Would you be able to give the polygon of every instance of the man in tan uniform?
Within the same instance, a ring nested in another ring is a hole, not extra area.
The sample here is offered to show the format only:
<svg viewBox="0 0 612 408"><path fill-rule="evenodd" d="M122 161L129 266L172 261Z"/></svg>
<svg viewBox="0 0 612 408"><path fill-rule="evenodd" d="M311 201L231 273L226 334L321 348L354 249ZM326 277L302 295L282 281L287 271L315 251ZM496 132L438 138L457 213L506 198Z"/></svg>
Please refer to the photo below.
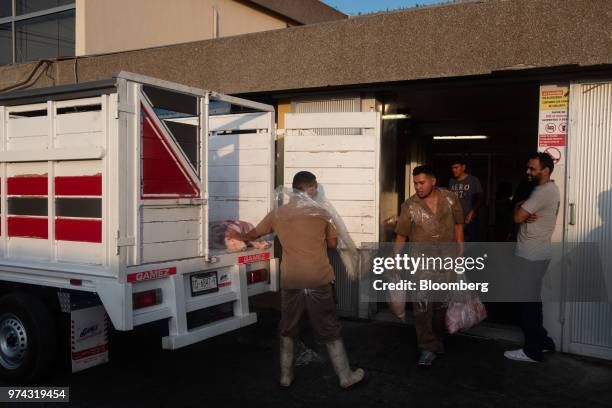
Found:
<svg viewBox="0 0 612 408"><path fill-rule="evenodd" d="M285 388L290 386L293 380L294 350L294 338L298 335L300 318L306 312L317 337L325 343L342 388L348 388L364 379L363 369L351 370L341 336L341 327L336 316L336 306L331 283L335 280L333 269L327 256L327 248L335 249L337 245L337 235L329 213L312 200L317 195L317 178L310 172L300 171L294 177L292 186L295 193L287 204L272 211L250 232L237 238L246 241L274 232L282 245L281 278L280 364L281 368L280 385Z"/></svg>
<svg viewBox="0 0 612 408"><path fill-rule="evenodd" d="M463 211L459 201L454 193L436 187L436 179L430 166L425 165L414 168L413 179L416 193L402 204L401 211L396 228L396 252L408 240L412 243L443 243L458 242L461 246L464 240L463 229ZM436 358L436 353L444 353L443 337L446 331L445 323L446 311L445 303L424 301L413 304L413 308L418 347L420 351L418 366L430 366ZM427 246L417 244L420 248Z"/></svg>

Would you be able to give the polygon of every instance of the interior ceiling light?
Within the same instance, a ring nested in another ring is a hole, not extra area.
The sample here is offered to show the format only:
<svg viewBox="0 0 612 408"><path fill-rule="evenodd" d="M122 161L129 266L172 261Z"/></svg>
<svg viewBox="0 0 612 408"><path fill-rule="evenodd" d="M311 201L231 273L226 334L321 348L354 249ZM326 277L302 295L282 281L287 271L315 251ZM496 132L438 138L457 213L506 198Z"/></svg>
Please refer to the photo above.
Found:
<svg viewBox="0 0 612 408"><path fill-rule="evenodd" d="M411 118L411 116L407 114L384 114L386 115L382 115L382 119L385 120L392 120L407 119Z"/></svg>
<svg viewBox="0 0 612 408"><path fill-rule="evenodd" d="M490 136L482 135L462 135L460 136L433 136L434 141L435 140L482 140L490 138L488 137Z"/></svg>

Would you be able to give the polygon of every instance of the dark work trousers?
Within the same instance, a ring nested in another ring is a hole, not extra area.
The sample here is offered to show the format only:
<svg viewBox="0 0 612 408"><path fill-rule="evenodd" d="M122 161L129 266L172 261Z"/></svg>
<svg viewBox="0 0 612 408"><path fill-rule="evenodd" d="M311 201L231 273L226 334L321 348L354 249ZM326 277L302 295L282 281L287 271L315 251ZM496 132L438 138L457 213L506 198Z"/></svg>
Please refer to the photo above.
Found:
<svg viewBox="0 0 612 408"><path fill-rule="evenodd" d="M543 317L541 297L541 292L542 280L546 272L550 261L546 260L542 261L532 261L519 257L515 257L516 261L515 272L518 276L523 290L522 298L531 301L518 303L517 302L518 322L524 334L525 339L523 350L528 357L539 362L543 360L543 350L555 351L555 346L554 341L548 336L547 332L543 326Z"/></svg>
<svg viewBox="0 0 612 408"><path fill-rule="evenodd" d="M444 338L447 332L445 323L446 309L445 304L440 302L422 302L418 303L413 303L413 311L415 323L415 327L417 336L417 345L419 350L440 353L444 352Z"/></svg>
<svg viewBox="0 0 612 408"><path fill-rule="evenodd" d="M341 326L336 315L336 305L332 285L328 284L316 288L304 289L281 289L281 308L280 335L287 337L295 337L299 334L300 324L300 319L305 312L308 316L317 340L322 343L327 343L341 338Z"/></svg>

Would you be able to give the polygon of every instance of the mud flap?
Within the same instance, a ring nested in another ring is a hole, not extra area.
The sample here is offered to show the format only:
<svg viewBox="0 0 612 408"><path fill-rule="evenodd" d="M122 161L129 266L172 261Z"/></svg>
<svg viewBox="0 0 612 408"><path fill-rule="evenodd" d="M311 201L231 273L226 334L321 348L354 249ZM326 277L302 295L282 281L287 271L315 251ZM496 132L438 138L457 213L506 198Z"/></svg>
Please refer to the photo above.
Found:
<svg viewBox="0 0 612 408"><path fill-rule="evenodd" d="M68 304L70 308L71 334L70 338L71 344L71 367L73 373L109 362L108 344L109 320L104 307L98 300L92 303L92 297L83 298L77 294L71 293L63 293L64 300L62 307L64 310ZM66 294L70 298L69 303L65 301Z"/></svg>

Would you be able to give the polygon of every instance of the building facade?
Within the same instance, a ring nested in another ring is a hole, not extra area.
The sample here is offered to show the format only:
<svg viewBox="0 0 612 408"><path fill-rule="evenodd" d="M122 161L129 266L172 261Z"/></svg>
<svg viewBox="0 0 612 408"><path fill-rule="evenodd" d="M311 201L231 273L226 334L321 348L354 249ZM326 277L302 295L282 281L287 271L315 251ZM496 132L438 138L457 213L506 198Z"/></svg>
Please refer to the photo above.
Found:
<svg viewBox="0 0 612 408"><path fill-rule="evenodd" d="M228 0L181 0L170 2L162 0L104 0L0 0L0 64L21 63L43 59L90 55L117 52L191 42L283 28L346 18L343 14L315 0L282 2L267 0L246 1Z"/></svg>

